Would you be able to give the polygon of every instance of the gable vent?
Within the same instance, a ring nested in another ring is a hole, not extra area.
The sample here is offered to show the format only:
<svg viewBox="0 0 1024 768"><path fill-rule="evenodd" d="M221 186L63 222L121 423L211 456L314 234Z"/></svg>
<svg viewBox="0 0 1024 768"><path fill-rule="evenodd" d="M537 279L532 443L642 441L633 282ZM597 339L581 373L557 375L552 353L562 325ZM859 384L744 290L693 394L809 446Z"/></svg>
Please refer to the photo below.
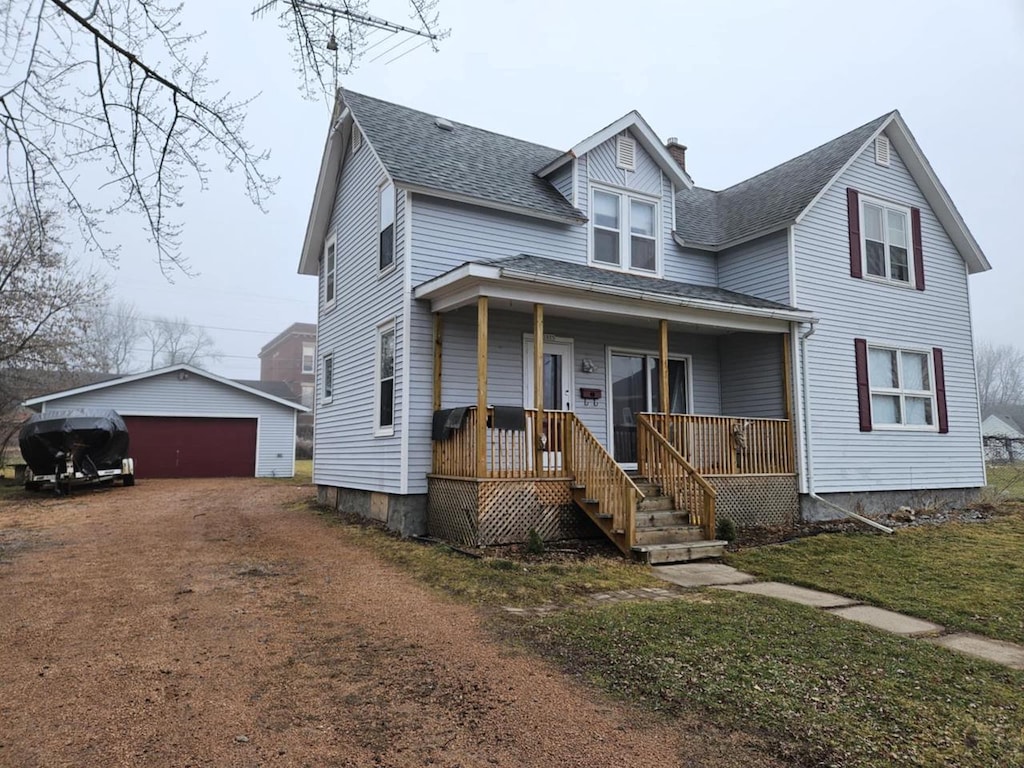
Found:
<svg viewBox="0 0 1024 768"><path fill-rule="evenodd" d="M890 143L888 137L884 135L879 135L875 141L875 162L880 165L885 166L890 166Z"/></svg>
<svg viewBox="0 0 1024 768"><path fill-rule="evenodd" d="M635 167L636 141L632 137L626 136L619 136L617 139L617 166L623 169L633 171Z"/></svg>
<svg viewBox="0 0 1024 768"><path fill-rule="evenodd" d="M354 125L353 127L351 139L351 150L353 154L360 149L362 142L362 137L361 132L358 127Z"/></svg>
<svg viewBox="0 0 1024 768"><path fill-rule="evenodd" d="M440 129L446 131L450 132L454 130L454 125L448 120L444 118L438 117L434 121L435 126Z"/></svg>

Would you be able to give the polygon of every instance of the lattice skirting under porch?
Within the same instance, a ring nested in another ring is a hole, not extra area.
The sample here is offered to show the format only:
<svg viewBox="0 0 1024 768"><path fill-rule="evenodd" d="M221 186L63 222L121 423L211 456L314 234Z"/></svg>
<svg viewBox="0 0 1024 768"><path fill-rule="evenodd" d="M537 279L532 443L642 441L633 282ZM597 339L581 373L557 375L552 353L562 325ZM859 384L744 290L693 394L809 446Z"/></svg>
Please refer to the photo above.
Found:
<svg viewBox="0 0 1024 768"><path fill-rule="evenodd" d="M430 535L450 542L471 546L483 546L524 542L533 527L545 541L594 536L595 530L587 517L573 505L569 480L521 479L462 479L431 476L428 480L428 500L427 527Z"/></svg>
<svg viewBox="0 0 1024 768"><path fill-rule="evenodd" d="M730 518L737 527L792 527L799 516L796 476L792 475L710 475L705 477L716 490L716 519Z"/></svg>

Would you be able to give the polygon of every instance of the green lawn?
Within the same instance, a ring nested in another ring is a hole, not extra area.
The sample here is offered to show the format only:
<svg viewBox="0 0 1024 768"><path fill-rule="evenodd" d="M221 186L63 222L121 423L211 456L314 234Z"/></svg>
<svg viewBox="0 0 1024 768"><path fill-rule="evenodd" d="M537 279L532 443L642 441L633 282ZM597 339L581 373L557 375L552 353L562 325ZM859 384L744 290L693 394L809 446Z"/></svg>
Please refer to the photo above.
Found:
<svg viewBox="0 0 1024 768"><path fill-rule="evenodd" d="M690 599L663 603L621 604L604 608L566 612L539 620L527 632L533 643L566 667L619 696L672 714L691 713L722 726L746 728L764 733L776 742L779 755L798 764L861 768L906 767L987 768L1024 764L1024 673L1010 671L917 641L902 639L802 606L745 594L710 591L697 593Z"/></svg>
<svg viewBox="0 0 1024 768"><path fill-rule="evenodd" d="M862 533L826 535L730 554L725 560L731 565L764 578L835 592L939 623L951 629L967 630L1003 640L1024 644L1024 512L1019 511L984 522L898 529L892 536Z"/></svg>

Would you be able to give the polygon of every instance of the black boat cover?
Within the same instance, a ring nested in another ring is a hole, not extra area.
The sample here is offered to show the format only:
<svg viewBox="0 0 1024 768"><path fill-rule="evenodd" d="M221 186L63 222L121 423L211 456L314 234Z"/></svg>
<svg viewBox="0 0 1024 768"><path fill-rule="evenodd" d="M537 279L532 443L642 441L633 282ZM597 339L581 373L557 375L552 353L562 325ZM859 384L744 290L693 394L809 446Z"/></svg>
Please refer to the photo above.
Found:
<svg viewBox="0 0 1024 768"><path fill-rule="evenodd" d="M75 469L89 475L95 474L98 470L120 468L122 459L127 456L129 441L126 425L116 411L103 409L59 409L55 408L31 416L21 427L19 441L22 457L36 475L53 474L59 461L69 458L73 460Z"/></svg>

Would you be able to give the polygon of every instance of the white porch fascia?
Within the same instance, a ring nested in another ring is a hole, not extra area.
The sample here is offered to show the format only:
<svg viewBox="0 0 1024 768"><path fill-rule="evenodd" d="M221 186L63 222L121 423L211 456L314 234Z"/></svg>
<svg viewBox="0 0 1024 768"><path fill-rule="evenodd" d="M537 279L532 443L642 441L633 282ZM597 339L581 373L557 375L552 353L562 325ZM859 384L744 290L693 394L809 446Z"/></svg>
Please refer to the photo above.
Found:
<svg viewBox="0 0 1024 768"><path fill-rule="evenodd" d="M636 317L702 326L746 331L783 332L788 331L790 322L808 323L817 321L812 313L803 311L752 307L602 285L566 278L539 275L491 265L470 263L424 283L414 290L414 298L431 301L431 312L446 312L471 305L481 296L518 302L528 305L536 303L590 313Z"/></svg>

